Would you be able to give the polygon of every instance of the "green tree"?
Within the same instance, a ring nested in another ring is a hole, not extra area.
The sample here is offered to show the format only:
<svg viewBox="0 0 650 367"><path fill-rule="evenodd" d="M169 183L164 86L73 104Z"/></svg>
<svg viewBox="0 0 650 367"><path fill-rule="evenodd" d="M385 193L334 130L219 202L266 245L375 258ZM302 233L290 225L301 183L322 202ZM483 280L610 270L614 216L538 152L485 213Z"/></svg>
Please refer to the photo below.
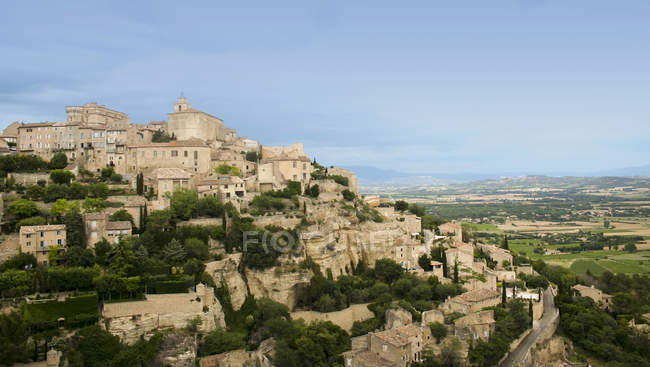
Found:
<svg viewBox="0 0 650 367"><path fill-rule="evenodd" d="M21 313L13 312L9 314L3 313L0 314L0 347L0 365L10 366L19 362L27 362L27 345L29 333L24 324Z"/></svg>
<svg viewBox="0 0 650 367"><path fill-rule="evenodd" d="M39 210L36 204L32 201L25 199L18 199L13 201L8 205L7 209L10 213L15 215L20 218L24 218L33 216L39 213Z"/></svg>
<svg viewBox="0 0 650 367"><path fill-rule="evenodd" d="M89 185L88 190L89 188L89 194L95 198L101 198L105 199L108 196L109 190L107 183L99 182Z"/></svg>
<svg viewBox="0 0 650 367"><path fill-rule="evenodd" d="M341 193L346 201L350 201L354 200L356 196L354 193L347 189L344 189Z"/></svg>
<svg viewBox="0 0 650 367"><path fill-rule="evenodd" d="M404 272L404 270L401 265L400 265L393 260L384 258L376 261L375 266L375 273L378 279L390 284L401 277Z"/></svg>
<svg viewBox="0 0 650 367"><path fill-rule="evenodd" d="M19 229L23 226L28 226L43 225L47 224L47 222L45 218L38 216L34 216L36 217L31 217L22 219L18 222L17 227Z"/></svg>
<svg viewBox="0 0 650 367"><path fill-rule="evenodd" d="M139 172L136 177L136 189L137 195L143 195L144 193L144 183L143 176L142 172Z"/></svg>
<svg viewBox="0 0 650 367"><path fill-rule="evenodd" d="M132 226L134 224L134 220L132 215L127 211L123 209L120 209L112 214L110 217L110 221L127 221L131 222Z"/></svg>
<svg viewBox="0 0 650 367"><path fill-rule="evenodd" d="M307 195L312 196L310 197L318 198L318 197L320 193L320 188L318 184L314 184L309 187L307 191Z"/></svg>
<svg viewBox="0 0 650 367"><path fill-rule="evenodd" d="M418 259L418 263L421 268L426 271L430 271L434 269L433 268L431 264L431 260L427 254L422 254Z"/></svg>
<svg viewBox="0 0 650 367"><path fill-rule="evenodd" d="M80 247L81 246L72 246L64 253L61 259L65 266L74 267L89 267L95 265L95 256L92 251L92 250Z"/></svg>
<svg viewBox="0 0 650 367"><path fill-rule="evenodd" d="M245 338L246 333L230 332L223 329L216 329L207 334L199 346L198 352L199 356L205 356L222 353L239 349L245 349L247 345Z"/></svg>
<svg viewBox="0 0 650 367"><path fill-rule="evenodd" d="M52 169L62 169L66 167L68 162L67 157L64 153L59 152L53 155L49 163L49 168Z"/></svg>
<svg viewBox="0 0 650 367"><path fill-rule="evenodd" d="M501 243L501 248L506 249L504 250L509 250L508 236L506 235L504 235L504 236Z"/></svg>
<svg viewBox="0 0 650 367"><path fill-rule="evenodd" d="M407 202L402 200L399 200L395 202L395 210L398 211L402 212L408 210L408 204Z"/></svg>
<svg viewBox="0 0 650 367"><path fill-rule="evenodd" d="M173 192L171 196L171 203L170 207L172 212L174 216L180 219L186 220L191 218L197 209L199 200L196 192L192 190L186 189L181 189Z"/></svg>
<svg viewBox="0 0 650 367"><path fill-rule="evenodd" d="M185 250L181 244L176 239L172 239L163 249L163 255L166 262L172 265L178 265L184 263L187 255Z"/></svg>
<svg viewBox="0 0 650 367"><path fill-rule="evenodd" d="M425 212L425 210L423 206L415 203L408 205L408 209L411 213L416 215L420 217L424 216Z"/></svg>
<svg viewBox="0 0 650 367"><path fill-rule="evenodd" d="M186 253L189 258L193 258L201 260L207 260L209 257L209 251L208 247L201 239L195 238L189 238L184 241L185 249Z"/></svg>
<svg viewBox="0 0 650 367"><path fill-rule="evenodd" d="M58 169L56 170L52 170L50 173L50 179L55 183L69 185L72 180L75 176L72 172L67 170Z"/></svg>
<svg viewBox="0 0 650 367"><path fill-rule="evenodd" d="M64 215L69 212L78 211L79 207L78 202L69 202L65 199L59 199L51 206L50 213L55 217L60 217Z"/></svg>
<svg viewBox="0 0 650 367"><path fill-rule="evenodd" d="M443 324L439 322L432 322L434 323L429 323L428 325L431 331L432 336L436 338L436 343L438 343L439 344L441 340L447 336L447 327Z"/></svg>
<svg viewBox="0 0 650 367"><path fill-rule="evenodd" d="M636 252L637 250L637 246L633 243L627 243L624 248L624 250L630 253Z"/></svg>
<svg viewBox="0 0 650 367"><path fill-rule="evenodd" d="M62 221L66 226L66 237L68 246L77 246L86 247L86 242L85 229L82 215L77 211L67 211L63 216Z"/></svg>
<svg viewBox="0 0 650 367"><path fill-rule="evenodd" d="M87 212L99 212L103 210L108 206L108 202L105 200L101 198L87 198L83 201L82 205L83 209Z"/></svg>

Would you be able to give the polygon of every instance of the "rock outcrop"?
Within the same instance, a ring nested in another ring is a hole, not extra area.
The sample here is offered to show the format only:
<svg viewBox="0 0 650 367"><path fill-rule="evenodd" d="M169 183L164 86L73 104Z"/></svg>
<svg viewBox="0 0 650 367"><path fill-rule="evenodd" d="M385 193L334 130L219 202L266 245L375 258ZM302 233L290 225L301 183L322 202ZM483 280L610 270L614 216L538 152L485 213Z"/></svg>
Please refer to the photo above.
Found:
<svg viewBox="0 0 650 367"><path fill-rule="evenodd" d="M219 287L223 280L228 287L231 305L235 311L239 310L245 301L248 295L247 285L238 270L242 255L240 252L235 254L228 254L225 259L218 261L214 261L206 264L206 272L212 276L216 285Z"/></svg>
<svg viewBox="0 0 650 367"><path fill-rule="evenodd" d="M275 343L273 338L262 341L257 350L253 351L247 351L242 349L205 357L200 359L200 367L232 367L236 366L249 367L272 367L274 354L273 350Z"/></svg>
<svg viewBox="0 0 650 367"><path fill-rule="evenodd" d="M375 316L367 307L368 304L356 304L339 311L324 313L313 311L299 311L290 313L293 320L302 319L309 323L316 320L326 321L330 321L336 325L349 332L351 329L355 321L365 321Z"/></svg>
<svg viewBox="0 0 650 367"><path fill-rule="evenodd" d="M277 302L284 304L291 309L295 307L300 293L305 287L309 285L312 275L311 271L283 272L281 267L273 267L262 271L258 270L246 269L245 274L248 284L250 292L257 299L265 297Z"/></svg>
<svg viewBox="0 0 650 367"><path fill-rule="evenodd" d="M173 334L167 334L161 346L161 350L151 363L150 365L157 366L193 367L194 367L197 354L197 343L195 337L191 335Z"/></svg>

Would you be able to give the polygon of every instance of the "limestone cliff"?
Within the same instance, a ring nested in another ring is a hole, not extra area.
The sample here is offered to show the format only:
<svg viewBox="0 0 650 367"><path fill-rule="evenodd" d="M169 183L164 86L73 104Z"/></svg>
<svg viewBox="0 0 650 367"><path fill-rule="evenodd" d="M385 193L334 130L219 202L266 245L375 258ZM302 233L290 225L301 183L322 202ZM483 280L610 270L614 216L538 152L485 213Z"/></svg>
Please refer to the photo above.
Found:
<svg viewBox="0 0 650 367"><path fill-rule="evenodd" d="M301 290L308 285L313 274L309 271L286 272L282 270L282 267L274 267L262 271L258 270L246 269L245 274L250 292L257 299L265 297L286 305L291 309L295 307Z"/></svg>
<svg viewBox="0 0 650 367"><path fill-rule="evenodd" d="M216 285L219 286L223 280L228 287L229 291L231 305L235 311L240 309L248 295L247 287L245 282L238 270L242 255L240 252L236 254L230 254L223 260L207 263L205 271L213 278Z"/></svg>

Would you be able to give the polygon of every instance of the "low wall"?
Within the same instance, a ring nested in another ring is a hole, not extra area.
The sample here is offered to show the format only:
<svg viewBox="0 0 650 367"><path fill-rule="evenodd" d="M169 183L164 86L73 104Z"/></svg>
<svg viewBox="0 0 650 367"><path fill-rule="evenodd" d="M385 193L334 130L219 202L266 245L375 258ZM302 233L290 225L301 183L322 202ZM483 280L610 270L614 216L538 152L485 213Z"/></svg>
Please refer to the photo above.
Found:
<svg viewBox="0 0 650 367"><path fill-rule="evenodd" d="M21 184L26 186L29 185L33 185L37 184L39 180L43 180L49 183L49 173L11 173L8 175L15 179L16 184L20 183Z"/></svg>
<svg viewBox="0 0 650 367"><path fill-rule="evenodd" d="M324 313L313 311L299 311L291 313L291 319L303 319L308 323L315 320L330 321L348 332L350 331L355 321L365 321L375 316L367 307L368 304L355 304L343 310L334 312Z"/></svg>

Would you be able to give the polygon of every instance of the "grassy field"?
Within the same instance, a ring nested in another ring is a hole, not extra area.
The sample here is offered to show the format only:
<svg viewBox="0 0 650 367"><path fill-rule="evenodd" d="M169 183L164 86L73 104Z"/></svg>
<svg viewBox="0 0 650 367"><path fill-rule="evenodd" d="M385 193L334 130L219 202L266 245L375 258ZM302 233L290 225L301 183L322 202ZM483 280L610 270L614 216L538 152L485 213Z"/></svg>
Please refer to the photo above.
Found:
<svg viewBox="0 0 650 367"><path fill-rule="evenodd" d="M41 322L54 321L61 317L68 318L82 314L97 314L97 298L96 294L91 294L74 297L68 297L65 302L49 301L44 303L32 304L26 304L24 307L24 320L32 322Z"/></svg>
<svg viewBox="0 0 650 367"><path fill-rule="evenodd" d="M634 253L623 253L619 252L613 255L610 254L603 256L603 252L612 253L609 251L595 251L576 254L572 260L568 257L564 257L560 263L571 268L575 272L580 275L586 274L588 269L593 275L601 275L604 271L609 271L613 273L640 274L650 274L650 251L642 251ZM593 256L594 253L600 253L601 256ZM555 256L566 256L564 255L552 255Z"/></svg>

